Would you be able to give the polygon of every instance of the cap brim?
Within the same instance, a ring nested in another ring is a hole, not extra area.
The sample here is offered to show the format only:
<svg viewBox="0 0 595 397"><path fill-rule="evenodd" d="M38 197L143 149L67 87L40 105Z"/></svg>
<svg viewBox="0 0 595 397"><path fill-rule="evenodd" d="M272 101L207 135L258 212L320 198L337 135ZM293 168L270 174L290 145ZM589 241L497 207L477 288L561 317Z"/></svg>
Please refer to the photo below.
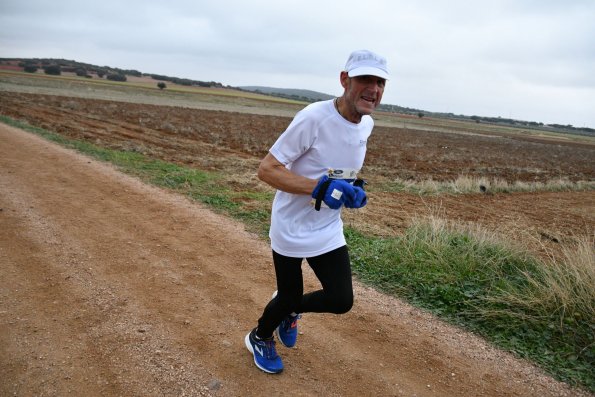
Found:
<svg viewBox="0 0 595 397"><path fill-rule="evenodd" d="M360 67L352 70L348 72L349 77L355 77L359 76L370 75L382 78L388 80L389 76L387 72L381 69L372 67Z"/></svg>

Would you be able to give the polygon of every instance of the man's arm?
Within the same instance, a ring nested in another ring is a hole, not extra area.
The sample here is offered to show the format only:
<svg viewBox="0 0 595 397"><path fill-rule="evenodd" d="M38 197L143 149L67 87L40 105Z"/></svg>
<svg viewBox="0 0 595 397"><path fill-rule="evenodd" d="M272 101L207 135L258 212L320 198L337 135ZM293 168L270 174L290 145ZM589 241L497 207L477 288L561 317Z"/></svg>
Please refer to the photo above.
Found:
<svg viewBox="0 0 595 397"><path fill-rule="evenodd" d="M298 194L311 195L317 184L317 180L304 177L291 172L269 152L261 162L258 171L258 178L273 187L279 190L294 194Z"/></svg>

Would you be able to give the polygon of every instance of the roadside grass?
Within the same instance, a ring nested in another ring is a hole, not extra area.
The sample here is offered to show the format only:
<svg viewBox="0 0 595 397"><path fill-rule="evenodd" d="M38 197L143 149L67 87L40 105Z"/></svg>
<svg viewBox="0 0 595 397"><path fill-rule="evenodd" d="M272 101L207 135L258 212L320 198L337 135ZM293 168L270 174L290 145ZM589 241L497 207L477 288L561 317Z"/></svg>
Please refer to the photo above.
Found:
<svg viewBox="0 0 595 397"><path fill-rule="evenodd" d="M562 255L552 255L550 261L544 261L489 232L473 225L462 225L431 217L414 221L403 236L394 238L371 237L351 228L345 229L354 272L361 281L387 293L397 296L434 313L444 319L481 335L499 347L531 360L561 380L595 391L595 323L595 254L593 237L585 239L576 246L566 248ZM23 122L0 116L0 121L31 132L102 161L112 163L124 172L138 177L145 182L181 193L244 222L250 230L265 238L269 222L269 213L272 192L234 191L220 173L203 171L153 159L136 152L126 152L103 148L84 142L69 139Z"/></svg>
<svg viewBox="0 0 595 397"><path fill-rule="evenodd" d="M410 181L399 179L383 184L376 189L391 192L405 192L423 195L452 194L487 193L538 192L548 191L552 192L571 191L586 191L595 190L595 181L580 181L574 182L565 178L561 178L544 182L529 182L517 181L510 183L503 179L495 178L474 177L466 175L460 175L457 179L450 181L435 181L431 179L420 181Z"/></svg>
<svg viewBox="0 0 595 397"><path fill-rule="evenodd" d="M582 385L591 391L595 391L595 375L593 371L595 359L595 262L594 239L585 239L576 246L565 248L564 259L544 261L476 226L451 223L434 217L414 221L403 237L383 238L366 236L353 229L346 230L354 272L360 280L430 311L448 321L478 333L497 346L533 361L559 379L575 385Z"/></svg>

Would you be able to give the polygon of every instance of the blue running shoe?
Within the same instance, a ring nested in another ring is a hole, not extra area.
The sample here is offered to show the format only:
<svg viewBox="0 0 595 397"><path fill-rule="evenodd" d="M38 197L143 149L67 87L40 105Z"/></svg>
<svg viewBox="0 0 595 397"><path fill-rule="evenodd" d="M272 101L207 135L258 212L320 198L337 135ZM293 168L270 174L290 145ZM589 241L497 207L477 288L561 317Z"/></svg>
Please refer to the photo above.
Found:
<svg viewBox="0 0 595 397"><path fill-rule="evenodd" d="M301 318L301 315L289 315L284 319L283 319L279 326L275 329L275 333L280 342L285 346L290 348L295 346L296 344L298 333L297 321Z"/></svg>
<svg viewBox="0 0 595 397"><path fill-rule="evenodd" d="M281 358L278 355L275 348L275 342L273 338L265 340L260 340L256 339L255 334L256 329L254 329L245 336L245 344L249 351L253 354L255 365L260 369L265 372L273 374L279 373L283 371L283 366Z"/></svg>
<svg viewBox="0 0 595 397"><path fill-rule="evenodd" d="M301 314L292 313L282 320L281 324L275 329L275 334L280 342L285 346L290 348L295 346L297 339L298 334L297 321L301 318ZM275 299L279 291L275 291L272 295L272 299Z"/></svg>

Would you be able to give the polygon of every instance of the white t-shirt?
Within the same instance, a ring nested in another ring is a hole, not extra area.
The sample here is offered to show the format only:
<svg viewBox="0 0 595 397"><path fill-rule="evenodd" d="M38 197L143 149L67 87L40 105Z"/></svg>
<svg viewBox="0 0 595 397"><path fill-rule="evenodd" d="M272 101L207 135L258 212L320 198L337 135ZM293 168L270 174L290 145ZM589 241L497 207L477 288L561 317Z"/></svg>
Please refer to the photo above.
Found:
<svg viewBox="0 0 595 397"><path fill-rule="evenodd" d="M334 107L333 100L312 103L298 113L286 130L278 139L269 151L272 155L294 173L313 179L318 179L331 169L351 169L360 170L364 162L367 140L373 128L373 119L369 116L363 116L359 124L352 123L343 118ZM311 196L287 193L278 190L273 201L270 234L272 249L285 256L303 258L317 256L345 245L342 222L339 210L334 210L323 206L318 212L314 208Z"/></svg>

